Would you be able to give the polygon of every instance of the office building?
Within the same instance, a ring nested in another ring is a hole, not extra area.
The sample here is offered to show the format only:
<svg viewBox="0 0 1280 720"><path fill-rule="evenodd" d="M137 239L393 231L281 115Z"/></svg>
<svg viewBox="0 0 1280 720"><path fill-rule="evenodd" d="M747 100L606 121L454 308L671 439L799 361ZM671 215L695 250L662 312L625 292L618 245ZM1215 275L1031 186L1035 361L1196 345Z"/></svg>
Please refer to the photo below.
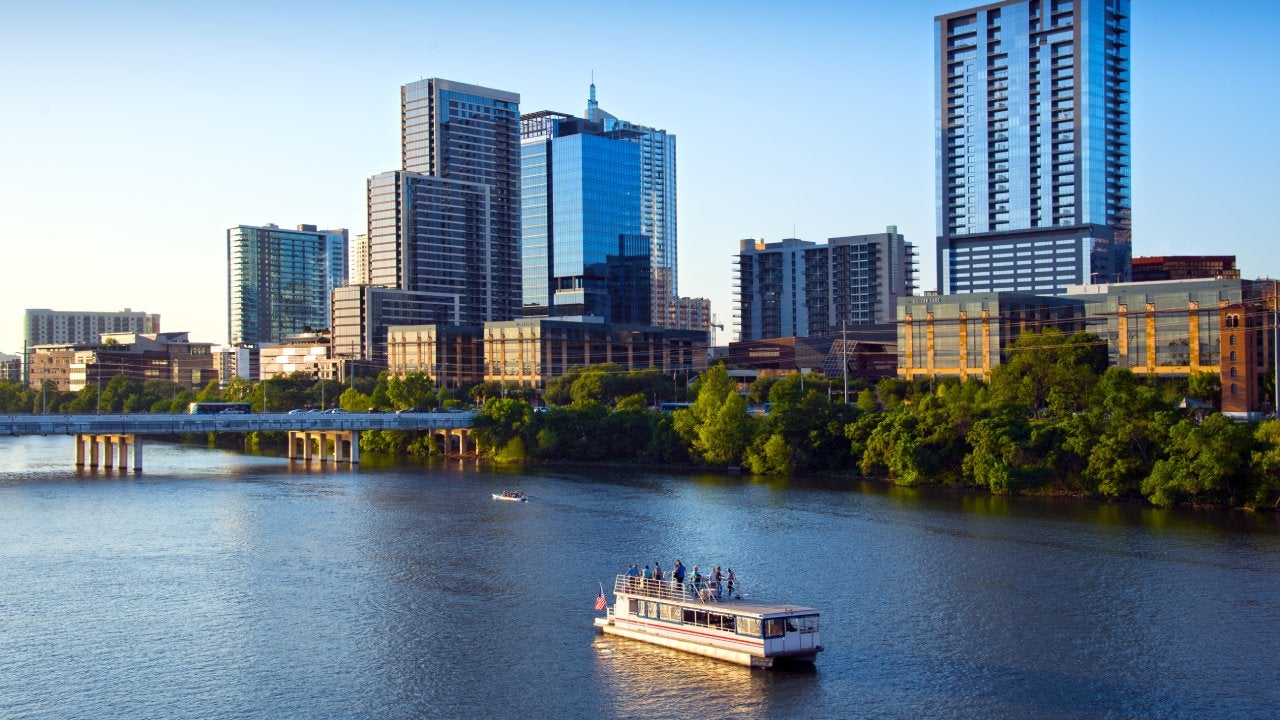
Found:
<svg viewBox="0 0 1280 720"><path fill-rule="evenodd" d="M605 131L602 123L544 110L522 116L522 244L523 312L524 316L592 317L614 322L651 325L653 316L651 238L642 234L642 184L640 132L623 129Z"/></svg>
<svg viewBox="0 0 1280 720"><path fill-rule="evenodd" d="M369 243L367 233L361 233L354 236L350 244L349 257L349 268L348 285L365 285L370 284L370 265Z"/></svg>
<svg viewBox="0 0 1280 720"><path fill-rule="evenodd" d="M0 381L5 382L20 382L22 379L22 358L17 355L4 354L0 353Z"/></svg>
<svg viewBox="0 0 1280 720"><path fill-rule="evenodd" d="M584 118L547 110L522 117L522 231L524 316L597 317L611 322L673 326L684 314L678 307L676 260L676 171L675 136L663 130L624 121L599 108L593 83Z"/></svg>
<svg viewBox="0 0 1280 720"><path fill-rule="evenodd" d="M677 258L677 204L676 137L667 131L622 120L600 108L597 101L595 84L591 83L585 117L588 121L600 124L606 132L613 132L640 147L640 178L641 222L639 234L649 240L651 311L652 324L669 326L674 316L672 305L678 297Z"/></svg>
<svg viewBox="0 0 1280 720"><path fill-rule="evenodd" d="M923 377L988 378L992 369L1001 363L1021 332L1056 328L1066 334L1084 330L1100 337L1106 343L1109 366L1129 369L1141 377L1184 378L1203 372L1218 373L1222 384L1222 412L1252 418L1275 408L1271 389L1275 371L1277 282L1226 278L1070 286L1064 294L988 293L918 296L899 300L898 376L908 379Z"/></svg>
<svg viewBox="0 0 1280 720"><path fill-rule="evenodd" d="M1162 256L1134 257L1132 263L1132 282L1147 282L1169 280L1184 280L1202 278L1215 279L1240 279L1240 273L1236 265L1236 256Z"/></svg>
<svg viewBox="0 0 1280 720"><path fill-rule="evenodd" d="M346 322L342 331L334 321L334 353L341 357L352 348L363 348L361 357L386 359L387 324L472 324L515 317L520 308L520 175L518 94L434 78L403 85L401 91L402 169L374 175L368 183L367 271L360 279L381 289L377 293L357 292L334 297L335 306L363 308L360 323ZM345 334L358 327L365 334L353 340Z"/></svg>
<svg viewBox="0 0 1280 720"><path fill-rule="evenodd" d="M102 333L99 340L91 343L69 343L42 345L32 348L30 386L38 388L43 381L60 391L76 392L90 385L105 386L117 375L123 374L133 383L143 383L152 379L169 381L186 390L197 391L218 378L211 352L212 343L191 343L186 332L142 333Z"/></svg>
<svg viewBox="0 0 1280 720"><path fill-rule="evenodd" d="M740 341L796 336L829 335L849 326L892 323L895 319L897 298L911 295L915 287L915 250L892 225L883 233L832 238L822 245L793 238L771 244L760 240L742 240L736 263L737 317Z"/></svg>
<svg viewBox="0 0 1280 720"><path fill-rule="evenodd" d="M1061 293L1072 284L1123 282L1131 277L1129 0L1008 0L935 17L937 272L940 293L1012 292Z"/></svg>
<svg viewBox="0 0 1280 720"><path fill-rule="evenodd" d="M482 381L484 377L483 327L434 325L390 326L388 333L388 369L393 376L402 377L410 373L423 373L433 381L435 386L455 391Z"/></svg>
<svg viewBox="0 0 1280 720"><path fill-rule="evenodd" d="M330 324L329 301L333 289L345 285L347 278L347 229L320 230L314 225L300 225L292 230L270 224L262 226L241 225L227 230L228 286L228 342L234 346L281 342L285 337L309 330L328 328Z"/></svg>
<svg viewBox="0 0 1280 720"><path fill-rule="evenodd" d="M24 316L24 358L30 359L32 350L35 346L57 344L96 344L103 333L124 332L155 333L160 331L160 315L125 309L118 312L84 311L58 311L47 309L26 309ZM34 383L24 363L24 382Z"/></svg>

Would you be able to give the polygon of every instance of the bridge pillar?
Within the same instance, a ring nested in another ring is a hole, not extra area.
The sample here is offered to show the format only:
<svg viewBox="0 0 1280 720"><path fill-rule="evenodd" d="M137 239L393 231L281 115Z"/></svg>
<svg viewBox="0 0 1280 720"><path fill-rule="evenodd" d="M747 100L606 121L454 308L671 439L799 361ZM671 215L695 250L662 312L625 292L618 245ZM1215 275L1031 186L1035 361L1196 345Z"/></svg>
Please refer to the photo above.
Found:
<svg viewBox="0 0 1280 720"><path fill-rule="evenodd" d="M142 442L140 437L130 434L106 434L102 435L76 434L73 438L75 449L75 463L78 468L86 465L85 448L88 444L88 467L98 468L101 451L102 468L107 469L117 469L121 471L129 469L129 453L132 448L133 460L133 468L135 472L142 470Z"/></svg>
<svg viewBox="0 0 1280 720"><path fill-rule="evenodd" d="M354 430L349 432L350 441L349 464L359 464L359 446L360 432Z"/></svg>
<svg viewBox="0 0 1280 720"><path fill-rule="evenodd" d="M311 433L303 431L301 434L303 442L303 458L304 462L309 462L311 459Z"/></svg>

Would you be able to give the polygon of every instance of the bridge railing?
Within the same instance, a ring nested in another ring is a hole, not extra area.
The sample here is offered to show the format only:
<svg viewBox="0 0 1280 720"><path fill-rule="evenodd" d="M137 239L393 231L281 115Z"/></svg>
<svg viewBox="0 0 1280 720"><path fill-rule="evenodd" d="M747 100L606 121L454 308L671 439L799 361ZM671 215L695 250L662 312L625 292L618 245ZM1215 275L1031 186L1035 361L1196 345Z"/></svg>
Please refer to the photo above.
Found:
<svg viewBox="0 0 1280 720"><path fill-rule="evenodd" d="M164 434L214 432L299 431L438 430L469 428L474 424L474 412L458 413L417 413L395 414L373 413L258 413L242 414L224 413L204 415L180 414L87 414L65 415L0 415L0 435L61 434Z"/></svg>

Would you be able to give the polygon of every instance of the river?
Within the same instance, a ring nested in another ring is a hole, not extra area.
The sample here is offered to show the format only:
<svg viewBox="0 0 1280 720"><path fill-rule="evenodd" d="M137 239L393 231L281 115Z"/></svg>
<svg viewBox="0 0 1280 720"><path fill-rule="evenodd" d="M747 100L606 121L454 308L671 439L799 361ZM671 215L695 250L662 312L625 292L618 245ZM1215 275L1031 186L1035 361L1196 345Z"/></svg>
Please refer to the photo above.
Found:
<svg viewBox="0 0 1280 720"><path fill-rule="evenodd" d="M1275 515L1208 510L1168 510L1067 499L1005 498L939 489L914 490L819 480L759 480L744 476L605 470L503 471L462 463L424 464L367 458L358 469L293 466L283 459L151 442L143 475L72 470L70 438L0 438L0 718L238 718L1271 718L1280 704L1280 529ZM672 563L732 566L751 596L813 605L821 610L824 651L809 672L751 670L593 632L597 588L632 563ZM511 487L528 492L529 503L494 502L489 493Z"/></svg>

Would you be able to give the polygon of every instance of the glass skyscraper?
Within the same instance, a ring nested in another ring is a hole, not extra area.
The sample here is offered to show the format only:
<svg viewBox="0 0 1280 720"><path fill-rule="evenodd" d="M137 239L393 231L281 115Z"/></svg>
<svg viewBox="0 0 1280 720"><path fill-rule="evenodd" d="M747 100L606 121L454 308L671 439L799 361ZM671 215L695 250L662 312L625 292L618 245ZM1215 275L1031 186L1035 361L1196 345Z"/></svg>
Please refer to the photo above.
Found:
<svg viewBox="0 0 1280 720"><path fill-rule="evenodd" d="M541 112L522 118L523 225L522 229L525 314L536 316L592 316L619 323L652 324L650 241L641 232L641 145L635 141L635 130L604 131L601 124L557 113Z"/></svg>
<svg viewBox="0 0 1280 720"><path fill-rule="evenodd" d="M592 84L585 119L550 111L528 114L522 120L522 242L525 315L580 315L601 317L612 321L667 326L674 320L676 296L675 171L675 137L663 130L627 123L598 108Z"/></svg>
<svg viewBox="0 0 1280 720"><path fill-rule="evenodd" d="M1129 0L1011 0L935 17L936 81L936 182L938 287L943 294L1000 291L1064 292L1069 284L1128 281L1130 273L1130 123Z"/></svg>
<svg viewBox="0 0 1280 720"><path fill-rule="evenodd" d="M301 225L294 231L270 224L265 226L238 226L227 231L228 273L228 336L230 345L251 345L280 342L289 336L313 329L330 328L330 293L345 284L347 272L347 248L348 234L346 230L319 230L313 225Z"/></svg>

